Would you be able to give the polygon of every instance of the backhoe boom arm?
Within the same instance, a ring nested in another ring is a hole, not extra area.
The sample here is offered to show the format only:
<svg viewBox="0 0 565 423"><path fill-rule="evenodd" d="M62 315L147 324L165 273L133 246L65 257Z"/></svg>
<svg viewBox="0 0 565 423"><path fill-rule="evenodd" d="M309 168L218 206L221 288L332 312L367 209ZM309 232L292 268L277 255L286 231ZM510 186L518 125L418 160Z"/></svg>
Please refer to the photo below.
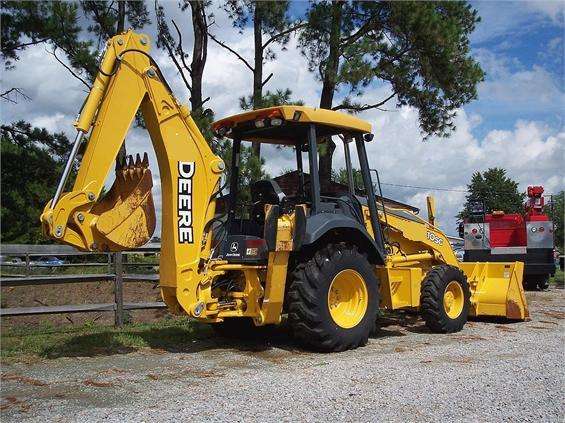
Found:
<svg viewBox="0 0 565 423"><path fill-rule="evenodd" d="M157 156L161 180L162 215L161 240L161 255L167 259L161 261L160 278L164 298L173 311L180 311L178 301L182 302L185 309L196 302L197 294L189 282L198 272L198 265L211 240L204 233L206 223L213 218L215 211L213 193L217 191L224 164L212 151L193 120L187 107L180 105L170 91L157 66L149 56L149 37L129 31L109 39L99 73L75 125L78 132L77 143L90 132L77 176L71 191L63 192L68 174L64 174L53 201L47 204L41 218L45 234L57 240L85 251L118 251L138 247L148 241L154 229L155 221L151 191L152 184L147 157L128 160L117 165L114 186L101 198L104 184L136 114L140 110ZM70 172L78 145L71 154L68 167Z"/></svg>

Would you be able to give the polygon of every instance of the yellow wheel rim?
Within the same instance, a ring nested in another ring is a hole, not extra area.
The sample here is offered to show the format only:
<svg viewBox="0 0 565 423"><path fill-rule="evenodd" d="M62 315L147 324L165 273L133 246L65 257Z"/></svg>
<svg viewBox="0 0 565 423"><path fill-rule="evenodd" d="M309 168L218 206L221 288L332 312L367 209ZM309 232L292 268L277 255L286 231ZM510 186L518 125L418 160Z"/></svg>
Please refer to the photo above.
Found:
<svg viewBox="0 0 565 423"><path fill-rule="evenodd" d="M349 268L338 273L331 282L328 294L328 307L332 318L337 325L343 328L351 328L356 326L364 317L368 307L368 291L363 277L357 272Z"/></svg>
<svg viewBox="0 0 565 423"><path fill-rule="evenodd" d="M454 280L449 283L446 288L444 292L443 303L444 309L448 317L452 319L458 318L463 309L464 301L464 297L463 290L459 282Z"/></svg>

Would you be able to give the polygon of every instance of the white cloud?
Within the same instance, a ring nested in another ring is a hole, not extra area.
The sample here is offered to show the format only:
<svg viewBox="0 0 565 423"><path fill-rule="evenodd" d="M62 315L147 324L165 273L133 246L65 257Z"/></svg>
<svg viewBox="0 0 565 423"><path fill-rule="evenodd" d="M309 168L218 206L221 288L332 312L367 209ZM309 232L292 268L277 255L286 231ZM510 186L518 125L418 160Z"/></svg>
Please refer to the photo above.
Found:
<svg viewBox="0 0 565 423"><path fill-rule="evenodd" d="M525 191L527 185L538 184L544 185L548 194L565 188L565 176L563 170L565 155L565 132L553 131L542 123L518 121L513 130L492 130L482 139L475 138L471 132L473 121L461 110L456 121L457 129L450 139L432 139L423 143L417 125L417 112L412 109L406 109L401 113L384 114L375 110L362 116L373 123L375 140L366 146L370 161L379 171L382 181L396 184L464 190L474 171L484 171L491 167L501 167L506 169L510 177L519 182L521 190ZM455 229L455 216L461 208L465 193L438 191L433 192L437 198L438 220L443 229L451 234ZM404 189L383 186L384 194L425 209L425 196L429 193L409 188ZM339 164L343 163L343 158L338 156Z"/></svg>
<svg viewBox="0 0 565 423"><path fill-rule="evenodd" d="M30 122L33 126L44 128L50 132L57 132L61 130L61 128L68 126L68 117L61 113L56 113L52 115L42 115L32 118Z"/></svg>
<svg viewBox="0 0 565 423"><path fill-rule="evenodd" d="M519 71L498 79L488 80L480 86L480 94L482 100L493 100L504 103L511 107L515 108L532 107L532 101L535 97L536 107L545 107L552 106L561 108L563 99L563 93L551 74L540 66L535 65L529 70Z"/></svg>
<svg viewBox="0 0 565 423"><path fill-rule="evenodd" d="M12 87L21 88L26 95L30 97L30 102L19 98L17 104L2 102L0 113L3 122L9 122L22 119L44 127L51 131L65 131L70 137L74 132L72 124L80 106L86 95L86 87L79 81L70 75L51 55L47 53L44 46L36 45L22 52L20 59L16 64L16 70L2 71L2 91Z"/></svg>
<svg viewBox="0 0 565 423"><path fill-rule="evenodd" d="M563 27L564 17L564 10L565 6L563 2L558 0L554 1L535 1L527 2L527 8L534 12L539 13L550 19L553 23Z"/></svg>
<svg viewBox="0 0 565 423"><path fill-rule="evenodd" d="M529 68L525 67L518 59L495 53L489 50L480 48L475 50L475 56L486 73L486 80L478 86L478 95L480 102L472 105L475 106L480 104L482 114L492 116L499 116L526 115L535 113L539 115L544 113L562 116L565 99L562 86L559 75L555 75L543 67L535 64Z"/></svg>
<svg viewBox="0 0 565 423"><path fill-rule="evenodd" d="M473 5L479 12L481 20L477 26L476 31L472 34L471 39L474 43L482 43L495 40L505 36L523 36L543 25L552 25L563 26L563 17L564 3L561 1L537 1L482 1L474 2Z"/></svg>

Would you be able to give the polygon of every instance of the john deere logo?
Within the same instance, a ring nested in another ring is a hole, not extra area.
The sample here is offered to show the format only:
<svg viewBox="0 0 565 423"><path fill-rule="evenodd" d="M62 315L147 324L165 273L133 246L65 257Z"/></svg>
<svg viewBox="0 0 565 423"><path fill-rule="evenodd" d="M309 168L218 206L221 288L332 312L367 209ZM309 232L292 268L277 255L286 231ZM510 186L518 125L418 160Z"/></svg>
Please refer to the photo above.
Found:
<svg viewBox="0 0 565 423"><path fill-rule="evenodd" d="M192 200L193 190L192 181L195 171L195 162L178 162L178 235L179 243L193 243L193 231Z"/></svg>
<svg viewBox="0 0 565 423"><path fill-rule="evenodd" d="M238 251L238 242L232 242L230 246L230 252L234 253Z"/></svg>

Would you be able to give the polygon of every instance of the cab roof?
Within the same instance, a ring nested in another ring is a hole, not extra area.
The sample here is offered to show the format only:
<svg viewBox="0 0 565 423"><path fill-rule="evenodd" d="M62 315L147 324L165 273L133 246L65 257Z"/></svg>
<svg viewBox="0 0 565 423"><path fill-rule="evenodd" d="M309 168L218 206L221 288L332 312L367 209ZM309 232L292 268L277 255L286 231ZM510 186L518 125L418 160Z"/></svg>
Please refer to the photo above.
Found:
<svg viewBox="0 0 565 423"><path fill-rule="evenodd" d="M335 111L304 106L284 105L250 111L224 118L213 123L212 127L215 132L233 139L238 138L244 140L266 143L293 145L300 141L306 142L307 132L310 123L315 124L317 137L324 137L341 134L363 134L371 132L371 126L368 122L348 114ZM282 125L271 125L271 119L282 119ZM258 128L255 122L263 120L264 126Z"/></svg>

